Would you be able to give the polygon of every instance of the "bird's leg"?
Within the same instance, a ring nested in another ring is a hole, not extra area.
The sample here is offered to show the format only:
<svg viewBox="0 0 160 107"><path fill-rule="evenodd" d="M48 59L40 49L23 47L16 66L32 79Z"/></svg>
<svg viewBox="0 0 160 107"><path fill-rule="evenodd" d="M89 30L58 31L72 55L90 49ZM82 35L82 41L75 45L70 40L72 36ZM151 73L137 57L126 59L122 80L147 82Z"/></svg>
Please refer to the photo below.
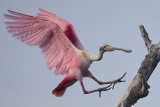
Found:
<svg viewBox="0 0 160 107"><path fill-rule="evenodd" d="M106 87L100 88L94 90L88 91L86 90L83 83L82 76L82 74L79 72L77 72L78 76L77 74L76 77L80 83L81 86L84 94L88 94L96 92L99 92L99 96L101 97L101 92L103 91L107 91L111 89L110 86L113 84L110 84L110 85ZM87 73L87 75L83 75L83 76L86 76L92 73Z"/></svg>
<svg viewBox="0 0 160 107"><path fill-rule="evenodd" d="M99 97L101 97L101 92L103 91L107 91L111 89L110 86L113 84L110 84L110 85L106 87L100 88L94 90L88 91L85 90L84 86L83 81L80 81L81 86L84 94L88 94L96 92L99 92Z"/></svg>
<svg viewBox="0 0 160 107"><path fill-rule="evenodd" d="M121 77L115 80L111 81L104 82L97 80L94 76L90 77L97 82L97 83L101 85L105 84L109 84L113 85L112 88L113 90L115 85L116 84L121 82L125 82L125 80L122 80L123 78L126 74L125 72L124 75Z"/></svg>
<svg viewBox="0 0 160 107"><path fill-rule="evenodd" d="M126 74L125 72L124 75L116 80L104 82L100 81L96 78L94 77L90 71L88 71L85 76L88 77L92 78L94 80L100 85L109 84L113 84L112 89L114 89L115 84L121 82L125 82L125 80L122 80L123 78Z"/></svg>

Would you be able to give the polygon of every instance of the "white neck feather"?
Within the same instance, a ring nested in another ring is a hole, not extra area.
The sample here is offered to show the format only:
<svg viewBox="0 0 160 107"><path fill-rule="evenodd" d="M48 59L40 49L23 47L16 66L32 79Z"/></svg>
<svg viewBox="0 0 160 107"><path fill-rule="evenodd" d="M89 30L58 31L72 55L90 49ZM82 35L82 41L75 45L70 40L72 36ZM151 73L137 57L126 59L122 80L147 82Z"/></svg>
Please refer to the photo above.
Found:
<svg viewBox="0 0 160 107"><path fill-rule="evenodd" d="M98 61L102 59L103 58L103 54L104 52L100 50L99 51L99 55L98 56L96 55L90 55L90 58L88 58L92 61Z"/></svg>

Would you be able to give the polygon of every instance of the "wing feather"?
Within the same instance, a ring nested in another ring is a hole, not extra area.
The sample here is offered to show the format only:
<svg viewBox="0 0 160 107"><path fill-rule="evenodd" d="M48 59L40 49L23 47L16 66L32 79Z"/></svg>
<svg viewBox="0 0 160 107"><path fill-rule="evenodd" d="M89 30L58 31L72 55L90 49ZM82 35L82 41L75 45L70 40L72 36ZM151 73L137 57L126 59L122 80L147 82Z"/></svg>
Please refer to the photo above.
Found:
<svg viewBox="0 0 160 107"><path fill-rule="evenodd" d="M40 9L44 14L37 14L40 16L36 17L27 15L19 13L9 10L7 11L12 15L5 14L5 17L14 21L15 22L7 22L5 23L7 27L9 33L13 34L13 38L14 37L31 46L38 45L41 49L49 70L50 70L55 67L56 67L55 75L56 74L66 74L71 67L73 58L76 57L77 57L76 48L72 43L68 37L66 35L62 29L62 25L57 25L60 24L55 22L55 21L60 20L57 16L44 10ZM63 21L66 23L69 23L67 22Z"/></svg>
<svg viewBox="0 0 160 107"><path fill-rule="evenodd" d="M84 50L84 48L81 43L76 34L72 25L73 24L71 24L65 20L60 18L54 14L47 11L43 9L39 8L39 10L43 13L39 13L36 17L46 20L48 20L52 22L58 24L56 25L60 25L59 26L68 38L72 43L73 45L79 49Z"/></svg>

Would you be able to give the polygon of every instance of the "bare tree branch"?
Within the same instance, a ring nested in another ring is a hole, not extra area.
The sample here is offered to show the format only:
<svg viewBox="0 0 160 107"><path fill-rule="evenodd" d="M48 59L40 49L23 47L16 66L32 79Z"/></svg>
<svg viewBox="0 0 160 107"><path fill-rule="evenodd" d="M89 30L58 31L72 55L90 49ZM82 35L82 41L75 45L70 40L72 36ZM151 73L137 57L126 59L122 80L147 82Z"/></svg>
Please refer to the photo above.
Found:
<svg viewBox="0 0 160 107"><path fill-rule="evenodd" d="M135 76L133 80L129 86L126 92L117 105L117 107L129 107L135 104L139 99L147 96L149 92L148 90L150 87L147 82L155 68L159 62L160 60L160 43L158 44L151 44L151 40L149 39L148 34L145 29L144 26L140 25L139 28L141 32L144 42L148 50L148 53L145 58L142 62L141 66L138 71L136 76Z"/></svg>
<svg viewBox="0 0 160 107"><path fill-rule="evenodd" d="M140 25L142 26L139 26L139 28L141 32L142 37L146 46L148 50L148 52L150 48L152 44L151 45L151 40L149 38L148 34L145 29L144 26Z"/></svg>

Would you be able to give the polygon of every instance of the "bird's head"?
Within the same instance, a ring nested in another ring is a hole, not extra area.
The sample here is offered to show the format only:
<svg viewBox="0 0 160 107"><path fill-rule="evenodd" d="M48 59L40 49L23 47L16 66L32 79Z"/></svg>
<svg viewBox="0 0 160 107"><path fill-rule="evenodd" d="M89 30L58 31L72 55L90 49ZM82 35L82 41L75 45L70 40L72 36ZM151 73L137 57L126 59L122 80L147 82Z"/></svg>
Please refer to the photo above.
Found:
<svg viewBox="0 0 160 107"><path fill-rule="evenodd" d="M123 51L129 53L133 51L129 49L125 49L109 46L111 45L106 44L102 44L100 47L100 51L103 52L108 52L106 51L110 52L116 50L118 50Z"/></svg>

